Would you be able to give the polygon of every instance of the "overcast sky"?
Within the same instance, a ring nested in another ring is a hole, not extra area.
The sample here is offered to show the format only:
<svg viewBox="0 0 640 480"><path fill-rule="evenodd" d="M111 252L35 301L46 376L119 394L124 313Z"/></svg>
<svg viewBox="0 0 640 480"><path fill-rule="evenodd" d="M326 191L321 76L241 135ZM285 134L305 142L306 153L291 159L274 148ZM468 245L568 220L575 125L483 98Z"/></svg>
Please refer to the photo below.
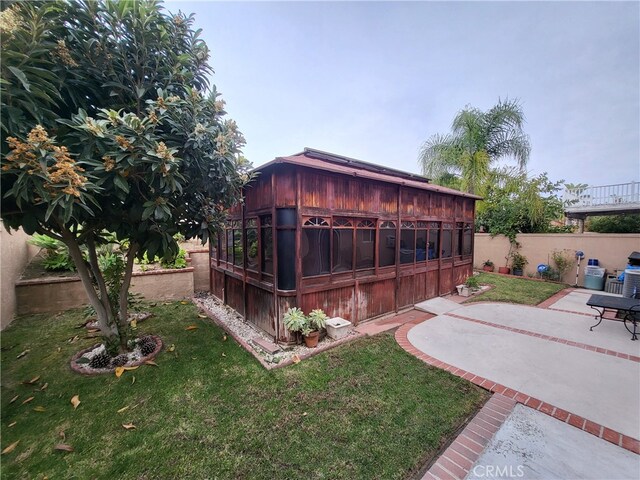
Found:
<svg viewBox="0 0 640 480"><path fill-rule="evenodd" d="M454 115L467 104L485 110L494 105L500 97L518 98L523 106L533 149L527 169L533 174L547 171L553 180L600 185L640 180L640 2L445 2L353 2L313 3L305 2L269 3L173 2L164 4L171 11L193 12L212 53L211 63L216 72L213 79L226 102L229 116L237 121L247 140L245 156L256 165L297 152L306 146L418 173L417 155L421 144L434 133L448 133Z"/></svg>

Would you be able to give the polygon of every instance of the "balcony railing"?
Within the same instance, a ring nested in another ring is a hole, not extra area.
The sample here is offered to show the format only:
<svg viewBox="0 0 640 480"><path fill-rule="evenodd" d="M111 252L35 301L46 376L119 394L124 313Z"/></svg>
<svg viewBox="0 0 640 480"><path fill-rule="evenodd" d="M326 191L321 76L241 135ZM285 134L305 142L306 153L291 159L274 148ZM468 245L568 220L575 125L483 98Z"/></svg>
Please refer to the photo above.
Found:
<svg viewBox="0 0 640 480"><path fill-rule="evenodd" d="M619 209L632 208L636 206L640 208L640 182L631 182L629 183L569 189L565 189L564 198L567 211L583 210L609 208L614 209Z"/></svg>

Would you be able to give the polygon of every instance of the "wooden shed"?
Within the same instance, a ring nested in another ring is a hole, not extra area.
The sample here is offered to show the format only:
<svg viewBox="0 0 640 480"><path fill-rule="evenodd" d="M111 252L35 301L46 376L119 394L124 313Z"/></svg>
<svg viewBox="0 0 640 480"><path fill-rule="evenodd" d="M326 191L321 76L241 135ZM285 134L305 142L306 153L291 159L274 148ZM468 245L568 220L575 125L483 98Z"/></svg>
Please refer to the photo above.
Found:
<svg viewBox="0 0 640 480"><path fill-rule="evenodd" d="M475 202L479 197L432 184L424 177L312 149L306 148L303 152L287 157L279 157L255 170L260 174L245 190L245 202L231 211L225 229L211 248L211 292L255 325L281 342L288 342L293 338L283 325L282 316L289 307L298 306L306 312L320 307L330 316L341 316L354 324L411 307L422 300L451 293L472 273Z"/></svg>

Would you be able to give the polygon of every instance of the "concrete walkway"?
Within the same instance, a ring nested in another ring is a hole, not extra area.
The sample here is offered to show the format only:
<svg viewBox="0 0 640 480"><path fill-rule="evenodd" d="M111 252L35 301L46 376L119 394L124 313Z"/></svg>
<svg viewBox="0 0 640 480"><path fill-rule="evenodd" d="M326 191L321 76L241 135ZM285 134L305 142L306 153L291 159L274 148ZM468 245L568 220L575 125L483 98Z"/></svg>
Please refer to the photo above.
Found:
<svg viewBox="0 0 640 480"><path fill-rule="evenodd" d="M605 321L591 333L588 327L594 320L584 315L576 315L530 307L507 304L471 304L457 309L449 314L441 315L413 327L407 334L407 340L421 352L477 376L485 378L574 414L635 439L640 438L640 342L633 342L621 322Z"/></svg>
<svg viewBox="0 0 640 480"><path fill-rule="evenodd" d="M630 480L640 478L640 459L637 455L598 438L549 416L518 403L504 422L469 471L467 479L508 478L541 479L591 479L595 480L612 479Z"/></svg>

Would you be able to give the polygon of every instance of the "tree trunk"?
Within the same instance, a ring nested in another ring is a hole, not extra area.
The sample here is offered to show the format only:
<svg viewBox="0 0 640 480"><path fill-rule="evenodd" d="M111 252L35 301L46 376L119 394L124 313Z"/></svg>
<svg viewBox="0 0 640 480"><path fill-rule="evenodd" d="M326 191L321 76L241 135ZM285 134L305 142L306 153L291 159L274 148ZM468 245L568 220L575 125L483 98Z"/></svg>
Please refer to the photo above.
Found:
<svg viewBox="0 0 640 480"><path fill-rule="evenodd" d="M123 351L127 349L127 343L128 339L127 333L129 324L128 321L128 294L132 276L132 273L135 257L139 247L136 243L131 243L126 258L126 262L123 280L119 292L119 304L118 319L120 343L120 347Z"/></svg>
<svg viewBox="0 0 640 480"><path fill-rule="evenodd" d="M89 300L95 311L99 327L103 336L114 341L117 333L109 326L110 312L104 306L93 285L89 271L86 266L78 243L74 235L70 231L65 228L61 228L61 232L63 241L68 248L73 261L75 265L79 276Z"/></svg>

